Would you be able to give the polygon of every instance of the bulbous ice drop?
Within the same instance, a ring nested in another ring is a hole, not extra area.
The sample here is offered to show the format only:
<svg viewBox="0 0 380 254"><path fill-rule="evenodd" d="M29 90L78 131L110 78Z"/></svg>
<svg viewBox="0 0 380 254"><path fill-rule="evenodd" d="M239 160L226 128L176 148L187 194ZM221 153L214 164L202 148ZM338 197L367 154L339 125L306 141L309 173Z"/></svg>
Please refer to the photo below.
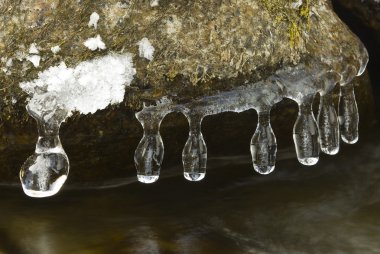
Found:
<svg viewBox="0 0 380 254"><path fill-rule="evenodd" d="M251 140L250 148L251 152L254 169L257 172L264 175L270 174L275 169L277 146L276 139L270 124L270 115L269 111L259 112L258 115L258 124L255 132Z"/></svg>
<svg viewBox="0 0 380 254"><path fill-rule="evenodd" d="M348 84L341 86L340 98L339 103L339 118L340 130L342 139L345 143L352 144L356 143L359 138L358 125L359 127L359 116L358 109L355 97L354 88L353 83L348 83Z"/></svg>
<svg viewBox="0 0 380 254"><path fill-rule="evenodd" d="M143 126L144 130L144 135L135 151L134 160L137 171L137 175L138 181L148 184L156 182L158 180L164 155L164 147L162 139L159 130L161 119L153 117L147 120L139 119Z"/></svg>
<svg viewBox="0 0 380 254"><path fill-rule="evenodd" d="M20 178L23 189L26 195L37 198L48 197L56 194L61 189L67 178L69 171L69 160L62 146L58 135L59 125L55 124L41 122L40 120L36 119L39 127L39 136L34 155L30 156L25 162L21 168L20 173Z"/></svg>
<svg viewBox="0 0 380 254"><path fill-rule="evenodd" d="M318 128L312 110L311 103L312 105L313 95L309 98L305 98L302 103L299 104L299 111L298 116L293 129L293 137L295 145L298 160L301 164L310 166L314 165L318 162L319 158L319 154L320 150L318 140Z"/></svg>
<svg viewBox="0 0 380 254"><path fill-rule="evenodd" d="M319 112L317 120L319 129L319 140L322 153L323 152L330 155L334 155L339 152L340 144L340 135L338 118L333 101L332 97L332 93L327 93L329 94L321 95L320 99Z"/></svg>
<svg viewBox="0 0 380 254"><path fill-rule="evenodd" d="M184 176L186 180L193 181L200 181L204 179L206 174L207 160L207 148L203 136L201 132L201 128L202 116L187 116L189 123L190 130L188 139L186 143L182 152L182 159L184 170Z"/></svg>

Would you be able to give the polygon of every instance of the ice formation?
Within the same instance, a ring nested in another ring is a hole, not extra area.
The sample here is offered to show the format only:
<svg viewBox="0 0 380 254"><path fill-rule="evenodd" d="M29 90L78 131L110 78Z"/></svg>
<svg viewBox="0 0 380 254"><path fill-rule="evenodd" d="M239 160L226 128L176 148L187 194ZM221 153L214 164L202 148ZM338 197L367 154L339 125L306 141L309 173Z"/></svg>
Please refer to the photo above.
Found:
<svg viewBox="0 0 380 254"><path fill-rule="evenodd" d="M53 54L57 54L61 49L59 45L57 45L52 47L51 46L51 50Z"/></svg>
<svg viewBox="0 0 380 254"><path fill-rule="evenodd" d="M159 6L159 0L151 0L150 3L151 8L152 7L156 7Z"/></svg>
<svg viewBox="0 0 380 254"><path fill-rule="evenodd" d="M34 66L35 67L39 67L41 58L39 55L31 55L27 57L27 61L28 59Z"/></svg>
<svg viewBox="0 0 380 254"><path fill-rule="evenodd" d="M152 59L153 61L154 53L155 49L154 48L148 39L149 38L143 38L142 40L138 42L139 50L139 56L147 59L151 61Z"/></svg>
<svg viewBox="0 0 380 254"><path fill-rule="evenodd" d="M39 54L39 49L38 51L37 47L35 43L32 43L30 46L29 50L29 54Z"/></svg>
<svg viewBox="0 0 380 254"><path fill-rule="evenodd" d="M93 113L106 107L111 104L121 103L124 99L125 87L130 85L136 72L133 64L131 55L119 55L113 54L80 63L74 68L68 68L64 63L41 72L36 80L21 83L20 87L31 96L27 106L28 113L37 121L39 136L36 147L35 154L27 159L20 172L20 177L24 191L28 195L34 197L44 197L53 195L59 191L65 181L69 171L69 161L59 139L59 129L62 122L75 111L85 114Z"/></svg>
<svg viewBox="0 0 380 254"><path fill-rule="evenodd" d="M96 49L102 50L106 49L106 45L105 44L102 40L100 36L100 35L95 36L97 37L90 38L85 41L84 44L87 48L93 51L98 50Z"/></svg>
<svg viewBox="0 0 380 254"><path fill-rule="evenodd" d="M281 69L265 80L252 84L247 84L232 91L218 93L217 95L205 97L186 104L177 104L167 99L165 104L159 101L154 105L146 106L135 115L142 125L144 130L144 135L135 152L135 162L139 181L145 183L152 183L158 180L164 153L164 146L159 131L161 122L166 115L172 112L182 112L189 121L189 136L182 153L185 180L193 181L199 181L205 178L207 163L207 147L201 132L201 124L204 117L228 111L240 112L255 108L258 114L258 123L250 144L253 166L255 171L264 175L273 172L275 167L277 148L276 138L270 124L270 111L273 105L279 102L286 97L295 101L299 107L298 116L293 129L293 136L297 157L300 163L307 166L315 165L319 159L320 151L330 155L338 154L340 143L340 136L344 142L351 144L358 140L358 112L352 83L352 79L363 72L368 61L368 54L364 51L359 70L350 65L346 66L342 74L332 70L322 62L312 62L307 65L302 64ZM339 82L341 87L339 107L339 113L337 113L332 98L332 91ZM320 103L317 121L312 110L312 104L316 93L320 93Z"/></svg>
<svg viewBox="0 0 380 254"><path fill-rule="evenodd" d="M95 27L93 28L97 29L97 24L99 20L100 17L98 13L94 12L90 15L90 21L89 19L88 27Z"/></svg>

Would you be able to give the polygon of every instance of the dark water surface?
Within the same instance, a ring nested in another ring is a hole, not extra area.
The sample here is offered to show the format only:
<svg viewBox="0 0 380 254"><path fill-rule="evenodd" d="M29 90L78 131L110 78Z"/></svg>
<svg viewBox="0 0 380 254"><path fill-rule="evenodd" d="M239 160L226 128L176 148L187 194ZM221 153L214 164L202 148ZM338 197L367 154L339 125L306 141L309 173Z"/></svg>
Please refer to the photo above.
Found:
<svg viewBox="0 0 380 254"><path fill-rule="evenodd" d="M358 144L350 146L344 144L337 156L323 156L315 167L302 167L293 157L293 149L287 154L283 151L278 152L282 159L278 162L275 173L269 176L259 176L254 174L248 157L216 159L210 161L210 168L204 183L187 183L181 175L173 175L169 169L163 169L164 175L157 184L148 186L131 181L127 185L105 189L65 189L57 196L50 199L30 199L22 193L21 187L0 187L0 253L163 253L380 253L380 127L363 134ZM181 171L180 166L173 171Z"/></svg>

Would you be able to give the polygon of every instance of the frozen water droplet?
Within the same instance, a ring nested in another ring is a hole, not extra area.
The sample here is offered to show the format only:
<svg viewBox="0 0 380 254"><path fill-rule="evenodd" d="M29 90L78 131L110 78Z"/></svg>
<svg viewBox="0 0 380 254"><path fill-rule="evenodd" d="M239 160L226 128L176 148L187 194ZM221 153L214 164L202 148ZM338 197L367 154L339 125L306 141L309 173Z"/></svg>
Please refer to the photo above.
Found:
<svg viewBox="0 0 380 254"><path fill-rule="evenodd" d="M157 181L159 177L164 154L164 147L162 139L159 130L161 122L163 117L158 114L151 113L141 114L137 113L136 115L138 119L141 123L143 127L144 131L144 135L135 151L134 159L137 172L137 177L140 182L145 183L153 183Z"/></svg>
<svg viewBox="0 0 380 254"><path fill-rule="evenodd" d="M264 175L269 174L273 171L275 167L277 147L276 139L270 124L270 110L266 110L264 111L259 111L258 116L258 124L255 132L252 138L250 147L254 169L257 172Z"/></svg>
<svg viewBox="0 0 380 254"><path fill-rule="evenodd" d="M159 177L159 175L147 176L149 175L137 175L137 178L139 182L147 184L153 183L157 181L158 181Z"/></svg>
<svg viewBox="0 0 380 254"><path fill-rule="evenodd" d="M319 158L319 149L320 151L318 140L318 128L313 114L311 105L313 100L314 96L305 96L303 102L299 103L299 111L298 116L293 129L293 137L295 145L298 160L301 164L311 166L309 165L314 165L318 162Z"/></svg>
<svg viewBox="0 0 380 254"><path fill-rule="evenodd" d="M356 143L358 141L359 137L358 127L359 123L359 115L354 91L354 87L352 83L350 83L341 86L340 98L339 103L339 116L340 130L342 139L345 143L352 144Z"/></svg>
<svg viewBox="0 0 380 254"><path fill-rule="evenodd" d="M318 119L319 135L319 140L322 153L323 152L330 155L334 155L339 152L340 142L340 136L338 119L334 104L332 98L332 93L327 93L329 94L321 95L320 100Z"/></svg>
<svg viewBox="0 0 380 254"><path fill-rule="evenodd" d="M191 181L200 181L204 179L206 175L206 173L192 173L184 172L184 176L186 180Z"/></svg>
<svg viewBox="0 0 380 254"><path fill-rule="evenodd" d="M46 122L41 120L42 118L33 113L28 109L29 113L36 119L38 125L39 137L36 145L35 154L29 157L22 166L20 172L20 178L24 192L28 196L37 198L48 197L56 194L60 190L67 178L69 171L69 160L61 144L59 137L59 127L61 122L58 118L52 117Z"/></svg>
<svg viewBox="0 0 380 254"><path fill-rule="evenodd" d="M201 124L203 117L199 115L189 113L191 114L185 114L189 122L190 131L189 132L189 136L187 141L182 152L182 158L184 170L184 176L186 180L193 181L200 181L205 178L207 163L207 148L203 136L201 132Z"/></svg>

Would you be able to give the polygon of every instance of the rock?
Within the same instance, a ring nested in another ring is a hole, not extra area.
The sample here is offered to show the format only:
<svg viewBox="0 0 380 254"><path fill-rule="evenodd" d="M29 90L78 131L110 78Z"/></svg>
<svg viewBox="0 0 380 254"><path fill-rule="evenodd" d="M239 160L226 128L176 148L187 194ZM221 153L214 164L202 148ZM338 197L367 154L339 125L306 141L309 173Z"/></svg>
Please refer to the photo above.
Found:
<svg viewBox="0 0 380 254"><path fill-rule="evenodd" d="M152 5L147 1L67 1L41 0L37 1L24 1L20 4L9 1L0 3L0 84L1 112L0 141L1 181L8 182L17 180L16 170L33 149L36 137L34 121L26 114L27 95L20 88L20 83L35 80L41 72L64 61L69 68L74 68L85 61L112 54L132 54L136 73L131 84L127 87L123 103L89 115L75 114L64 123L61 132L62 142L71 160L73 182L88 182L126 176L127 172L133 172L133 153L142 134L141 128L132 113L143 109L143 103L155 105L158 100L165 98L178 105L188 103L223 92L234 91L243 85L259 83L264 87L267 83L261 81L273 79L279 72L289 78L299 66L307 77L299 76L296 80L309 78L313 83L309 86L318 91L317 78L329 72L337 73L342 84L350 81L354 76L363 72L367 62L367 53L360 41L339 19L333 12L329 1L305 1L290 3L286 0L269 1L265 0L209 1L176 1L162 0ZM174 115L164 120L163 129L167 158L182 148L186 139L187 121ZM248 128L253 135L255 123L254 112L247 112L242 123L218 129L214 134L233 139L245 132L238 128L252 124ZM271 120L280 119L288 131L295 121L288 121L288 116L294 117L295 109L288 100L276 106L281 112ZM370 104L370 94L363 96L369 89L368 82L358 88L359 103ZM229 119L212 116L217 127ZM40 56L39 65L27 60L32 56ZM221 141L217 138L210 142L210 147L218 147ZM95 11L99 16L95 26L90 18ZM278 136L292 135L286 131L278 130ZM97 43L84 44L89 38L95 38ZM149 48L141 48L142 39ZM205 127L204 133L215 127ZM231 147L241 147L241 142L237 144Z"/></svg>

